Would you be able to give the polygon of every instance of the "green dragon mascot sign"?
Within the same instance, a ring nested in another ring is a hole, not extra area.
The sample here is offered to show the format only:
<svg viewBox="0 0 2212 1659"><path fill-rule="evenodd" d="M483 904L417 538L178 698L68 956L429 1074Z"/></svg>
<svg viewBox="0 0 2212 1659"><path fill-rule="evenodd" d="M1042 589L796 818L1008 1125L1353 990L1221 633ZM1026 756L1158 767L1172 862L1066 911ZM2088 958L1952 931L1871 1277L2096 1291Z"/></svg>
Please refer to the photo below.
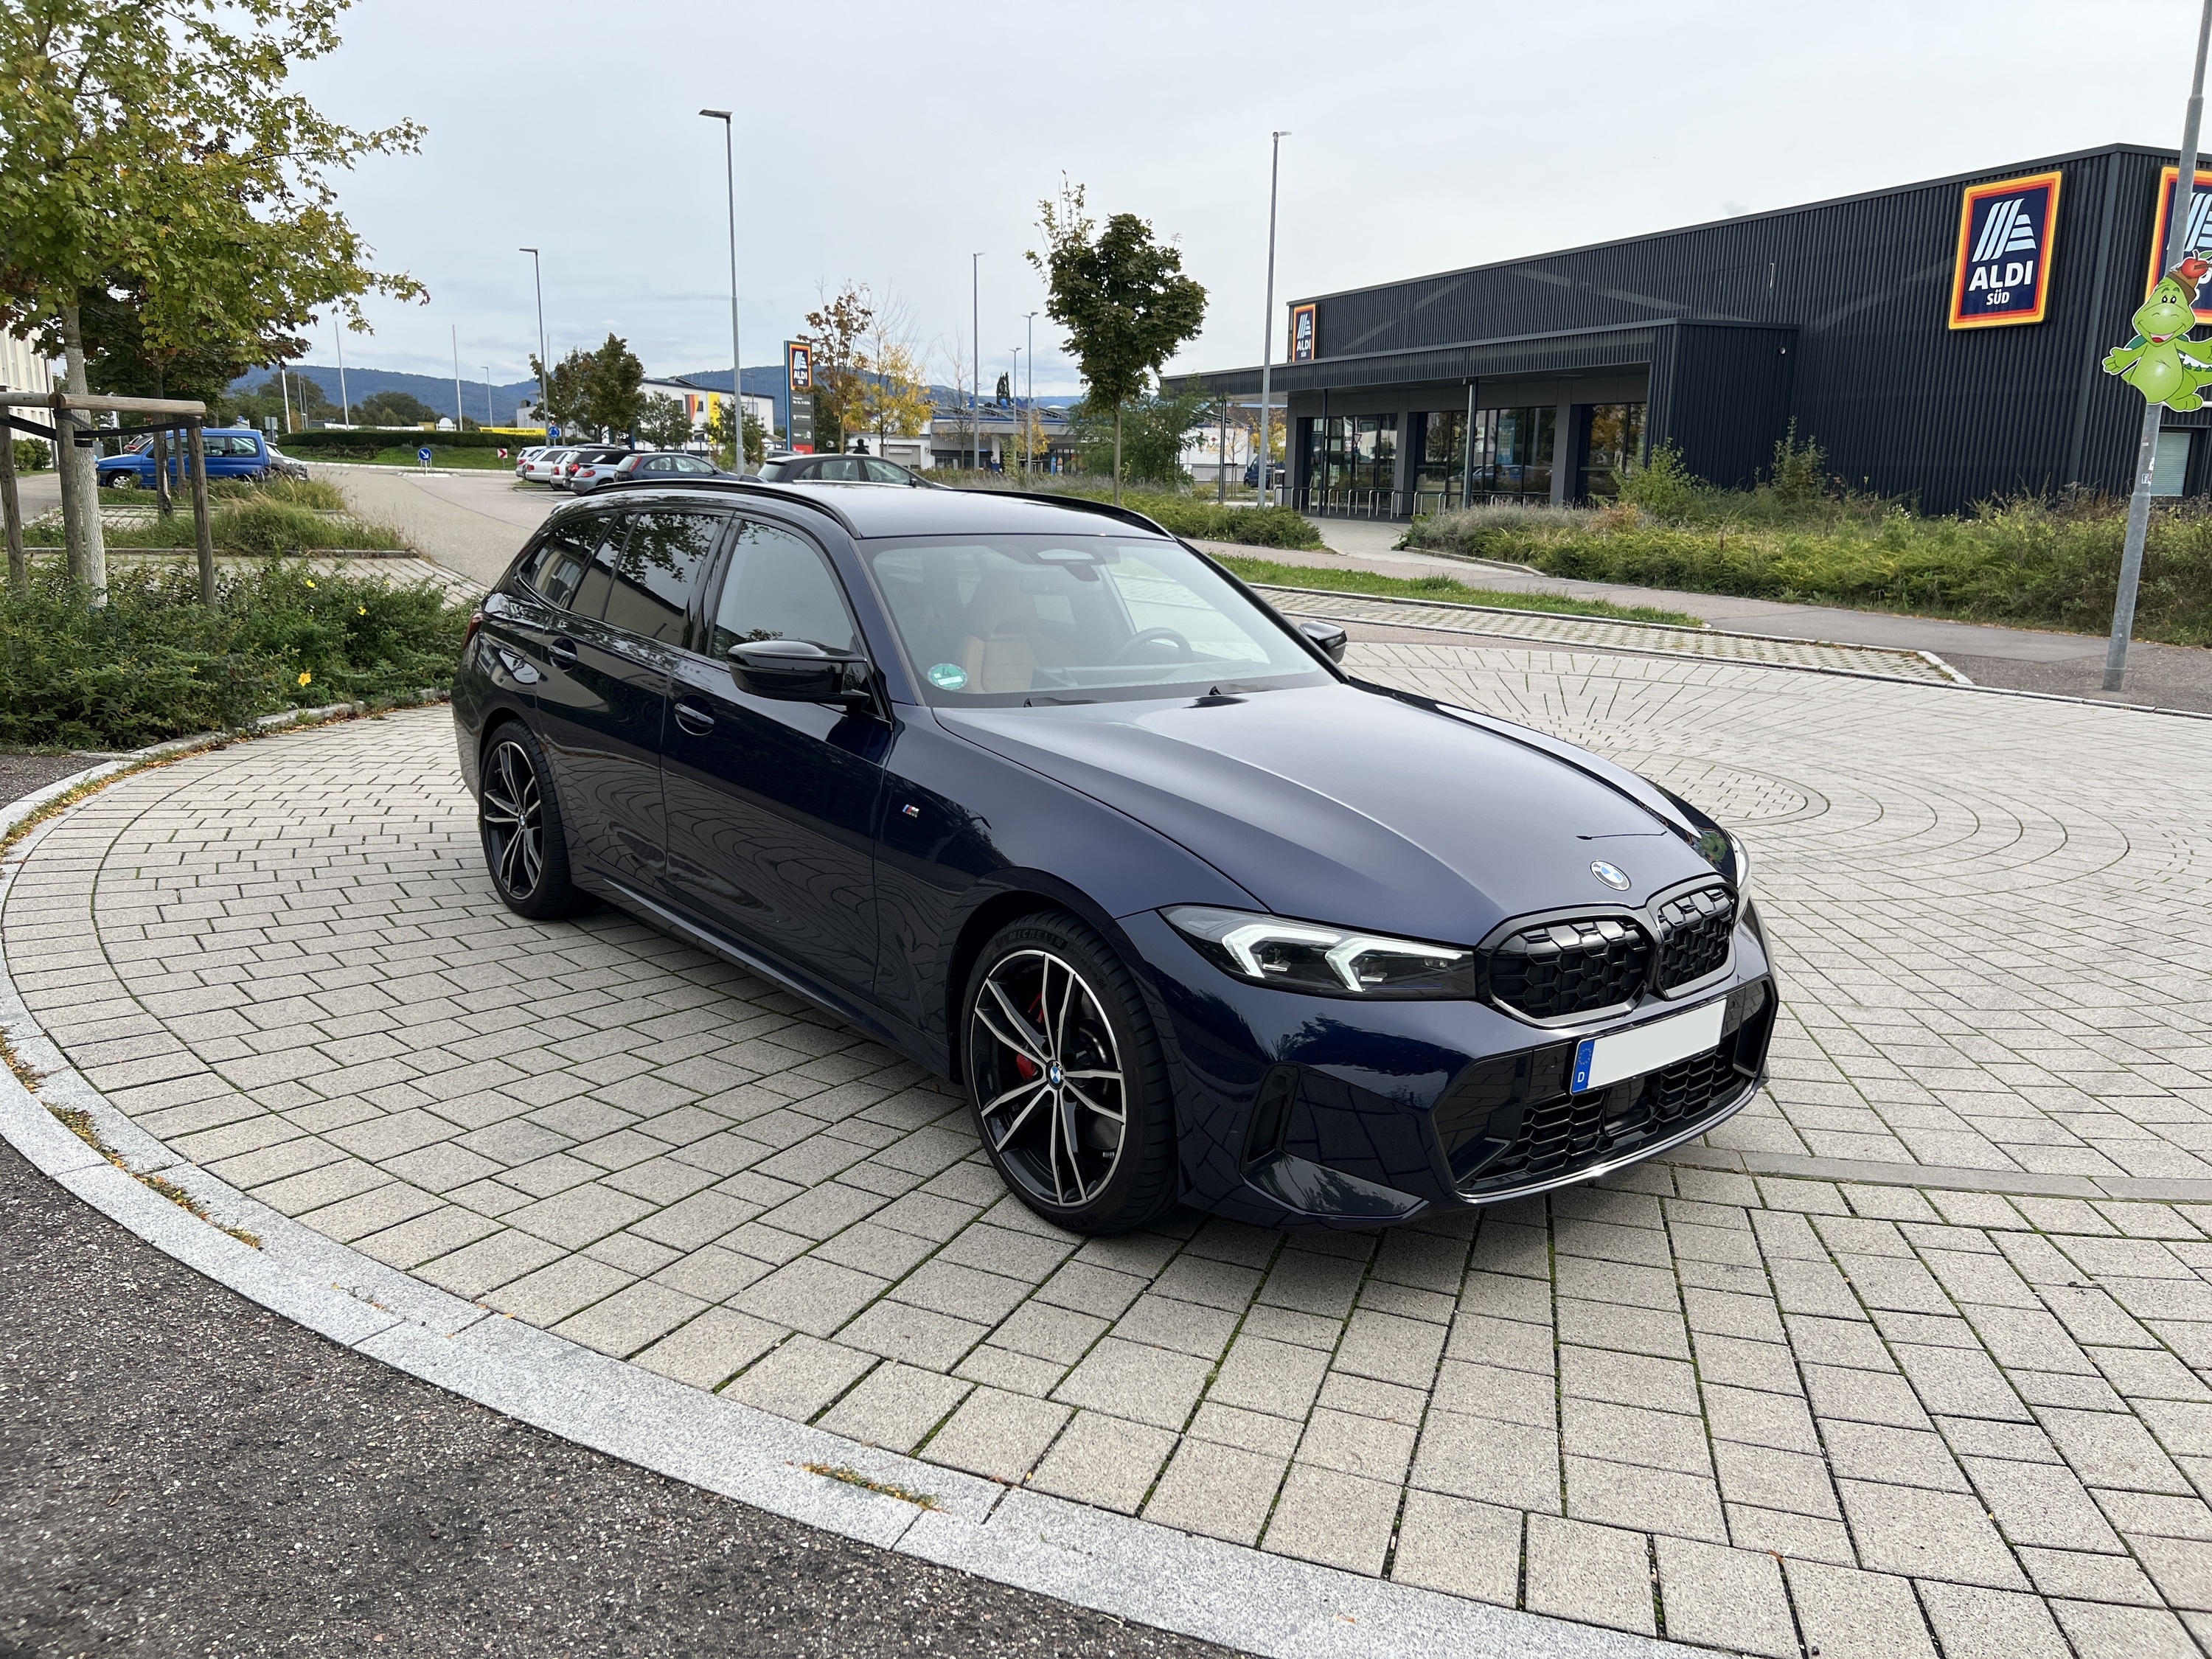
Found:
<svg viewBox="0 0 2212 1659"><path fill-rule="evenodd" d="M2212 342L2193 343L2187 337L2197 320L2195 306L2198 283L2212 268L2212 263L2191 254L2164 276L2130 319L2136 336L2127 345L2112 349L2102 361L2105 372L2118 376L2153 403L2185 413L2204 406L2203 388L2212 385L2212 362L2195 354L2193 346L2212 354Z"/></svg>

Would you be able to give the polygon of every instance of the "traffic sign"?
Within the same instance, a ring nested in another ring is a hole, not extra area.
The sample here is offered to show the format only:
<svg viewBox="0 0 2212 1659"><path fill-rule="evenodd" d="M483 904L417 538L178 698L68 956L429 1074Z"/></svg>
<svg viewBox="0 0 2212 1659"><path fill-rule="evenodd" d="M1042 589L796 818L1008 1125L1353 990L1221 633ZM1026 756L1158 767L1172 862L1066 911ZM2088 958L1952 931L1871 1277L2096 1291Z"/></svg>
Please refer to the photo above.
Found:
<svg viewBox="0 0 2212 1659"><path fill-rule="evenodd" d="M416 453L418 461L427 467L432 459L432 450L428 447L419 447Z"/></svg>

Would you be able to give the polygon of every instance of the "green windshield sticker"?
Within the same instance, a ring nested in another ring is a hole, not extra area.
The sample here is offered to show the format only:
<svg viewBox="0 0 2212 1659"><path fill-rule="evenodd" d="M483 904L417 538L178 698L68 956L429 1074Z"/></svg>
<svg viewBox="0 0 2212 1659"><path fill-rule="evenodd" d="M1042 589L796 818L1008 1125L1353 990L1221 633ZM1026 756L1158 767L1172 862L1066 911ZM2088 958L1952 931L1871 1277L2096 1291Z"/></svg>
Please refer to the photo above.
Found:
<svg viewBox="0 0 2212 1659"><path fill-rule="evenodd" d="M967 672L957 664L939 663L927 670L927 677L933 685L945 690L959 690L966 685L968 679Z"/></svg>

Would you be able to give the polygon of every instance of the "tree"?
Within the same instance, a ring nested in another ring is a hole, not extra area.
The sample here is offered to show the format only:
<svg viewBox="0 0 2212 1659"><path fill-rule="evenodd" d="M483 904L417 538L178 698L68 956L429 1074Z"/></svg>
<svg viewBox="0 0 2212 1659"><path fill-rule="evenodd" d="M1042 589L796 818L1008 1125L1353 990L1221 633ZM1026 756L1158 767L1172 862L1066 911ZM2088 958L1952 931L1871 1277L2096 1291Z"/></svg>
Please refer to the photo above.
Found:
<svg viewBox="0 0 2212 1659"><path fill-rule="evenodd" d="M537 416L559 424L570 436L595 432L602 438L636 429L641 403L642 365L621 338L611 332L600 348L591 353L576 349L548 370L534 355L530 358L532 374L544 383L545 397L534 409Z"/></svg>
<svg viewBox="0 0 2212 1659"><path fill-rule="evenodd" d="M1100 231L1085 214L1084 186L1064 184L1060 200L1040 203L1046 252L1025 256L1048 280L1047 314L1066 329L1088 390L1086 401L1114 414L1115 500L1120 500L1122 470L1122 409L1182 343L1199 332L1205 314L1206 290L1182 273L1180 250L1156 240L1149 223L1129 213L1112 215Z"/></svg>
<svg viewBox="0 0 2212 1659"><path fill-rule="evenodd" d="M877 436L877 453L882 453L882 441L888 436L917 436L932 417L933 408L918 356L908 343L897 340L872 341L867 357L867 377L863 387L861 417L864 427Z"/></svg>
<svg viewBox="0 0 2212 1659"><path fill-rule="evenodd" d="M834 299L827 299L805 318L808 331L800 337L811 348L813 380L815 444L817 451L842 453L848 434L863 428L865 419L865 343L875 318L867 288L848 281Z"/></svg>
<svg viewBox="0 0 2212 1659"><path fill-rule="evenodd" d="M436 411L410 394L396 389L377 392L354 404L356 422L373 426L413 427L435 423L439 416Z"/></svg>
<svg viewBox="0 0 2212 1659"><path fill-rule="evenodd" d="M327 175L368 155L416 150L422 131L410 121L364 131L328 119L285 83L299 65L326 56L340 44L336 23L348 0L253 0L223 7L198 0L12 0L0 9L0 63L8 89L5 121L0 121L0 326L64 357L67 390L89 391L82 310L88 293L130 295L138 357L167 366L187 354L264 364L298 356L307 349L300 331L329 306L362 329L361 294L421 298L419 283L370 269L367 247L337 208ZM88 452L69 445L64 479L72 574L98 592L106 583Z"/></svg>
<svg viewBox="0 0 2212 1659"><path fill-rule="evenodd" d="M1189 482L1182 458L1190 432L1204 425L1215 405L1211 393L1200 389L1177 393L1159 392L1129 400L1123 408L1124 463L1127 477L1133 482L1180 485ZM1088 400L1070 411L1072 429L1082 450L1086 468L1112 465L1112 411L1092 410Z"/></svg>
<svg viewBox="0 0 2212 1659"><path fill-rule="evenodd" d="M682 400L668 394L656 393L646 397L635 425L636 434L643 441L657 448L680 448L690 441L693 429L691 417Z"/></svg>
<svg viewBox="0 0 2212 1659"><path fill-rule="evenodd" d="M744 471L756 471L765 459L769 434L758 417L747 410L743 413L741 431L732 432L732 411L738 407L729 396L718 397L710 415L706 433L716 453L718 464ZM743 465L738 467L738 450L732 439L741 439Z"/></svg>

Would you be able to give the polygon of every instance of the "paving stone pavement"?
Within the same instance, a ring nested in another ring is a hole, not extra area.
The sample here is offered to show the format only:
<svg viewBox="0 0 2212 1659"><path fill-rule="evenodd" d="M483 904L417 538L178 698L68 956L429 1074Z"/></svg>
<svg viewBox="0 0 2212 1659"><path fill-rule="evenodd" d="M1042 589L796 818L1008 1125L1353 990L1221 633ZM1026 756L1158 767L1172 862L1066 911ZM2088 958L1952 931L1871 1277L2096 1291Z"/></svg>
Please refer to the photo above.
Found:
<svg viewBox="0 0 2212 1659"><path fill-rule="evenodd" d="M957 1102L902 1061L747 976L611 912L555 926L512 917L485 882L443 710L410 711L201 754L116 783L26 841L0 913L0 947L22 998L78 1068L143 1128L272 1206L428 1281L665 1375L924 1459L1260 1548L1583 1622L1764 1656L2190 1655L2212 1642L2212 1060L2206 892L2212 727L2122 710L1656 657L1370 643L1352 647L1354 669L1583 740L1662 780L1743 830L1785 993L1771 1092L1700 1146L1607 1183L1374 1234L1280 1234L1182 1214L1146 1235L1087 1243L1044 1227L1002 1192ZM1698 1166L1765 1157L1856 1171L1844 1182Z"/></svg>
<svg viewBox="0 0 2212 1659"><path fill-rule="evenodd" d="M1512 638L1569 649L1577 646L1688 656L1711 660L1832 672L1945 684L1971 683L1927 651L1778 637L1700 629L1264 585L1258 590L1283 614Z"/></svg>

